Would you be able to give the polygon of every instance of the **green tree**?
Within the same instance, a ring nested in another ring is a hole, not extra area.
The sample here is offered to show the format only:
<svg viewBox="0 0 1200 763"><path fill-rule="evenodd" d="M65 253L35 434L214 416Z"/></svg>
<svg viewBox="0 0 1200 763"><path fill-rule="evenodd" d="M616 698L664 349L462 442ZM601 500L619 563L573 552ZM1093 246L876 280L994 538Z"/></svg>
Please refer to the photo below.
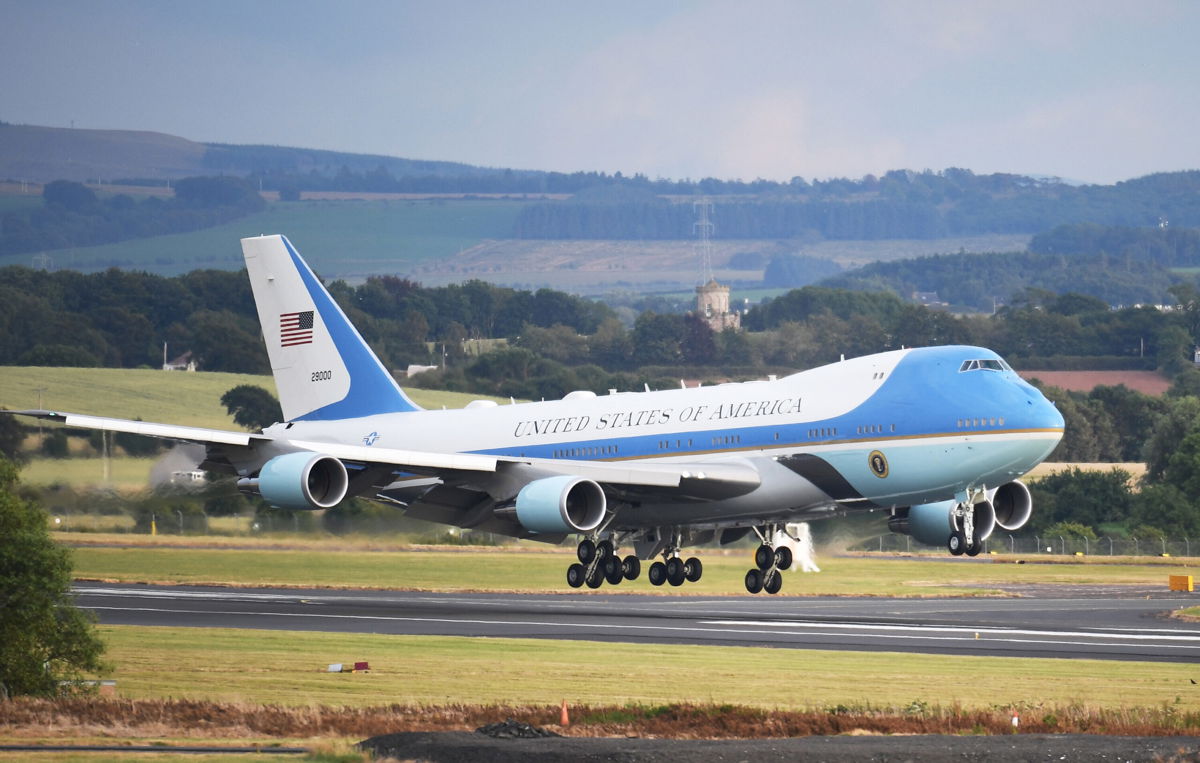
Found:
<svg viewBox="0 0 1200 763"><path fill-rule="evenodd" d="M85 673L99 673L108 670L102 660L103 644L95 633L93 617L75 607L70 593L71 567L69 551L55 544L50 538L44 513L33 503L18 497L17 467L5 460L0 460L0 626L0 698L19 695L52 696L59 692L60 682L78 680Z"/></svg>
<svg viewBox="0 0 1200 763"><path fill-rule="evenodd" d="M15 463L21 463L24 459L22 448L27 432L26 428L14 415L0 414L0 458L4 458Z"/></svg>
<svg viewBox="0 0 1200 763"><path fill-rule="evenodd" d="M238 385L222 395L221 402L237 424L251 430L261 430L272 424L284 421L279 401L266 390L255 385Z"/></svg>

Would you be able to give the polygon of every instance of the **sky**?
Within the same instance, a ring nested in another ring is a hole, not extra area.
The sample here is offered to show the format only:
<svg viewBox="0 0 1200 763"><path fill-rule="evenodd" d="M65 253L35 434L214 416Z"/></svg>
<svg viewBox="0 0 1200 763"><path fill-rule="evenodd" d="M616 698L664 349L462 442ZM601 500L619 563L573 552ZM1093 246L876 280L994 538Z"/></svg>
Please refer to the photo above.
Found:
<svg viewBox="0 0 1200 763"><path fill-rule="evenodd" d="M671 179L819 179L952 167L1109 183L1154 172L1200 168L1200 3L1195 0L1003 0L821 0L695 0L436 0L286 0L0 0L0 119L9 123L160 131L203 142L273 144L527 169L637 173Z"/></svg>

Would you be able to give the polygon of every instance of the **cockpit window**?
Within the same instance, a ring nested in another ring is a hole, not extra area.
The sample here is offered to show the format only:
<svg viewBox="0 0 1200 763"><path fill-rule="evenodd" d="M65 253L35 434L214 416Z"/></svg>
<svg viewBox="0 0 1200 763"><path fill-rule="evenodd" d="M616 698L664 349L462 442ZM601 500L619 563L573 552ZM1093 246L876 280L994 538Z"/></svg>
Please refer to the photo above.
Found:
<svg viewBox="0 0 1200 763"><path fill-rule="evenodd" d="M1013 370L1004 360L994 359L978 359L964 360L958 371L962 372L978 370L1009 371Z"/></svg>

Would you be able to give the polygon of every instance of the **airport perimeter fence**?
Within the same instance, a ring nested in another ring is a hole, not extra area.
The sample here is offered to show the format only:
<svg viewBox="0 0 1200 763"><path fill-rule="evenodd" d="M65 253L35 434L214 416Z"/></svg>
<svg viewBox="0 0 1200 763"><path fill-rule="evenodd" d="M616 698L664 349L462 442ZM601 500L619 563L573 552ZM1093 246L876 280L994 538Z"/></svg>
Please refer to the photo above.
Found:
<svg viewBox="0 0 1200 763"><path fill-rule="evenodd" d="M1169 539L1156 537L1142 538L1122 538L1106 536L1093 539L1056 535L1018 535L995 533L984 542L983 553L1012 554L1034 554L1049 555L1189 557L1195 554L1200 556L1200 537L1195 541L1185 538ZM944 546L931 546L920 543L910 537L888 533L856 545L853 550L885 552L920 553L945 550Z"/></svg>

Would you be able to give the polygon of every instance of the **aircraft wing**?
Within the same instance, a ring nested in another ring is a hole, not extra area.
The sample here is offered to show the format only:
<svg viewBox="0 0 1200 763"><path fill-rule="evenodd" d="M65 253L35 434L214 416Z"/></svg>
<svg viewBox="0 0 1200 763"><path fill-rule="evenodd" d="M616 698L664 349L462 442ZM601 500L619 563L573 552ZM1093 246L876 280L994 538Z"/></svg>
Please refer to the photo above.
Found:
<svg viewBox="0 0 1200 763"><path fill-rule="evenodd" d="M635 492L672 494L706 500L747 493L761 483L758 471L748 464L735 462L661 463L593 461L529 458L392 449L314 441L286 440L289 449L321 453L340 460L436 476L444 472L463 474L477 473L476 481L485 482L487 473L505 472L516 481L554 475L574 475L606 485L628 488ZM2 412L33 417L76 427L137 434L198 444L252 447L254 443L283 442L266 435L43 410L8 410Z"/></svg>
<svg viewBox="0 0 1200 763"><path fill-rule="evenodd" d="M137 434L200 444L214 443L228 445L249 446L252 441L270 439L263 436L245 432L237 432L123 419L102 417L45 410L6 410L0 412L34 417L76 427Z"/></svg>
<svg viewBox="0 0 1200 763"><path fill-rule="evenodd" d="M555 475L579 476L602 484L655 489L716 497L748 492L760 484L759 472L748 464L715 462L686 464L668 463L613 462L513 457L463 453L442 453L381 448L370 446L294 440L289 444L298 449L322 453L341 460L373 465L389 465L401 471L435 474L441 471L464 472L509 472L514 477L523 472L532 478Z"/></svg>

